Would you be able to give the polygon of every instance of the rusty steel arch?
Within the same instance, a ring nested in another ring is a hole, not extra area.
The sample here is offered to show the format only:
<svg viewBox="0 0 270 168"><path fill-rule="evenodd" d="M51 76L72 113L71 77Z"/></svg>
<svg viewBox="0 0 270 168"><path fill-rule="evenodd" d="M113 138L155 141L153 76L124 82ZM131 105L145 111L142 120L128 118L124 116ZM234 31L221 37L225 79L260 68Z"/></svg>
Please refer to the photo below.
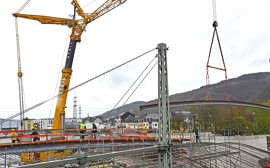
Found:
<svg viewBox="0 0 270 168"><path fill-rule="evenodd" d="M253 103L247 102L238 101L234 101L216 100L210 100L212 101L206 100L195 100L193 101L181 101L171 102L169 103L170 107L174 107L189 106L207 105L223 105L238 106L254 108L257 108L266 110L270 110L270 106L268 106L260 104ZM153 108L158 107L158 104L146 104L148 105L144 105L140 106L140 110L152 109Z"/></svg>

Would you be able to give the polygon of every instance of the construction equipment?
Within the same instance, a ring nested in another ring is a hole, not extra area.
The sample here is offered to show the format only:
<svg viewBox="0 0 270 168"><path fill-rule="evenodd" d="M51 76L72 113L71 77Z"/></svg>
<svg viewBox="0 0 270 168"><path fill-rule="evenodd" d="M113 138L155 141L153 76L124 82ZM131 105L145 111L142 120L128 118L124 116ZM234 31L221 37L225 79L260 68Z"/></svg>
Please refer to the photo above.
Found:
<svg viewBox="0 0 270 168"><path fill-rule="evenodd" d="M81 42L81 36L87 25L88 24L117 7L126 2L126 0L108 0L105 2L92 13L85 13L79 4L77 0L72 0L72 4L74 7L74 12L73 19L62 18L46 16L34 15L15 13L12 16L17 17L29 19L36 20L43 24L54 24L65 25L72 29L72 32L70 36L70 41L67 55L66 59L65 66L62 70L62 76L61 80L56 108L53 123L53 129L64 129L65 111L66 103L70 82L72 71L72 65L74 57L77 42ZM82 19L75 19L76 12Z"/></svg>

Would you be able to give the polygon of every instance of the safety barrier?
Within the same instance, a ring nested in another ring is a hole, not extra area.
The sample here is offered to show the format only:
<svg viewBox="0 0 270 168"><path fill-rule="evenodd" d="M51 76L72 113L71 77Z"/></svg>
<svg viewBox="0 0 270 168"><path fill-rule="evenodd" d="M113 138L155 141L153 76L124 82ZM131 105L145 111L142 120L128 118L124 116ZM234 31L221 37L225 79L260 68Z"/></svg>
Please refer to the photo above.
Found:
<svg viewBox="0 0 270 168"><path fill-rule="evenodd" d="M35 130L31 131L27 130L22 130L10 131L12 130L4 131L0 131L1 134L6 134L9 136L1 136L0 139L4 139L8 143L0 143L0 147L8 146L21 145L42 144L47 143L45 144L54 143L60 143L64 142L68 143L77 142L99 142L101 141L105 143L118 142L133 142L152 141L150 142L158 141L158 137L156 132L143 130L131 129L122 129L117 131L112 129L103 129L98 131L98 133L93 133L93 129L67 129L63 130ZM191 139L185 136L178 134L174 134L172 137L172 141L188 141ZM9 143L8 141L15 137L18 141L14 143ZM9 135L13 132L15 132L19 135L13 136ZM31 133L35 131L38 132L38 135L32 135ZM64 133L49 133L59 131ZM34 141L35 137L38 139Z"/></svg>

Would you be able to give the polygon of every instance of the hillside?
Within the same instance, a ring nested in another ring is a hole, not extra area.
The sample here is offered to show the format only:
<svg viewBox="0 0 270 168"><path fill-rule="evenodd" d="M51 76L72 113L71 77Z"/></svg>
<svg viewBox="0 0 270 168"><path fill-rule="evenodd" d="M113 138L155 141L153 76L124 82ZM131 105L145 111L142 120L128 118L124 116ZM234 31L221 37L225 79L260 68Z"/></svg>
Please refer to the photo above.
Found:
<svg viewBox="0 0 270 168"><path fill-rule="evenodd" d="M261 102L270 99L270 72L262 72L258 73L246 74L236 78L230 79L227 81L229 98L232 100L242 101L257 102ZM212 99L225 100L226 97L225 92L225 82L221 80L221 82L214 84L208 86L204 86L194 90L182 93L178 93L170 96L170 101L177 101L198 100L202 100L206 98L206 87L210 90L211 96ZM143 104L147 104L156 103L156 99L148 102L139 101L141 102L134 102L130 104L125 105L114 110L109 111L104 113L103 116L108 117L115 116L128 111L136 113L139 111L139 106Z"/></svg>
<svg viewBox="0 0 270 168"><path fill-rule="evenodd" d="M135 102L128 104L125 105L120 107L113 110L108 111L102 114L101 116L105 117L104 118L108 117L117 116L122 113L124 112L128 112L137 113L139 111L139 107L147 102L142 101L138 101L136 102Z"/></svg>
<svg viewBox="0 0 270 168"><path fill-rule="evenodd" d="M245 101L255 101L259 98L262 99L266 99L270 98L270 94L266 95L262 95L265 89L269 88L270 84L270 72L261 72L259 73L255 73L243 75L237 78L230 79L227 81L229 98L232 100ZM205 99L206 93L206 86L201 87L201 88L194 90L182 93L175 94L170 96L170 100L173 101L195 100L198 100ZM222 81L218 83L208 86L207 86L211 93L211 95L212 99L225 100L226 97L225 92L225 83L226 82ZM264 97L264 96L268 96L269 97Z"/></svg>

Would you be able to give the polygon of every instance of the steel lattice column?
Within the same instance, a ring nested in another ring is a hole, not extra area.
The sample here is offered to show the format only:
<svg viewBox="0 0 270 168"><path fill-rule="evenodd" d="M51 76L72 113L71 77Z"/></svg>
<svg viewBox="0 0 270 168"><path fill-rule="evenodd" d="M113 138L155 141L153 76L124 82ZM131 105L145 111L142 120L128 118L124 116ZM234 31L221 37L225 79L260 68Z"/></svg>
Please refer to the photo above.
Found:
<svg viewBox="0 0 270 168"><path fill-rule="evenodd" d="M168 48L167 48L166 44L162 43L158 45L158 56L157 54L158 60L158 97L159 103L158 101L159 109L159 143L161 146L159 153L159 167L162 168L171 168L172 166L172 160L170 144L171 145L170 124L170 117L169 104L168 81L167 60L167 52Z"/></svg>

